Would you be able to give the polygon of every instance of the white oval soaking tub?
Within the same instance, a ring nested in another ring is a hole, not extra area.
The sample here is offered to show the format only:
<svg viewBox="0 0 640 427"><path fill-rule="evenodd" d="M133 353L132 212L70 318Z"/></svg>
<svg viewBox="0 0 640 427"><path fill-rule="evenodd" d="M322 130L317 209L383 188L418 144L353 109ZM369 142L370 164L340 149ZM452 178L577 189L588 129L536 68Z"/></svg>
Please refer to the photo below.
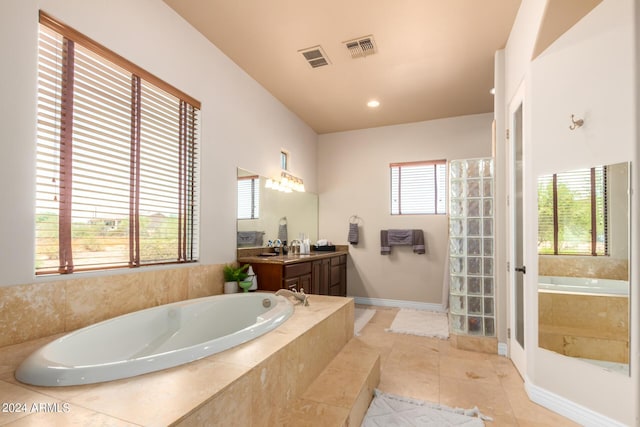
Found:
<svg viewBox="0 0 640 427"><path fill-rule="evenodd" d="M62 386L88 384L124 378L164 369L193 361L227 349L255 338L277 327L290 317L293 312L293 304L284 297L266 293L216 295L215 296L183 301L151 308L124 315L83 328L68 334L42 347L29 356L16 370L16 379L23 383L40 386Z"/></svg>

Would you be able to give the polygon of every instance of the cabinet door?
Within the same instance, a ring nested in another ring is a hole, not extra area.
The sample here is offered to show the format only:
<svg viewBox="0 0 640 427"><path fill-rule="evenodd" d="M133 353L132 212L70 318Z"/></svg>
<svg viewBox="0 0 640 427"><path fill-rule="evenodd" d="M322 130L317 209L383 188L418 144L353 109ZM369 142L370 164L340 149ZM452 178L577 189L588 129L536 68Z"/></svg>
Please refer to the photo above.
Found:
<svg viewBox="0 0 640 427"><path fill-rule="evenodd" d="M298 291L300 282L300 277L294 277L292 278L284 279L283 284L284 284L283 288L286 289L293 291Z"/></svg>
<svg viewBox="0 0 640 427"><path fill-rule="evenodd" d="M317 260L312 262L312 271L311 284L308 293L316 294L320 294L319 287L321 279L321 260ZM307 290L305 287L305 293Z"/></svg>
<svg viewBox="0 0 640 427"><path fill-rule="evenodd" d="M305 293L312 293L312 276L313 275L309 274L308 275L300 276L299 278L298 291L304 290Z"/></svg>

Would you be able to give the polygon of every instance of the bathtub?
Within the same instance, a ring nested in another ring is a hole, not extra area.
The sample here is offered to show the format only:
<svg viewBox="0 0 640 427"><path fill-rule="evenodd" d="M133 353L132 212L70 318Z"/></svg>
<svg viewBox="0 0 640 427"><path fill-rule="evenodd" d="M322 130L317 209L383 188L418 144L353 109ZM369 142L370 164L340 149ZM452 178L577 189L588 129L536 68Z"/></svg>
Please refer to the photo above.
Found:
<svg viewBox="0 0 640 427"><path fill-rule="evenodd" d="M597 295L620 296L628 296L629 292L629 281L604 279L565 277L539 276L538 283L538 290L542 291L564 293L571 293Z"/></svg>
<svg viewBox="0 0 640 427"><path fill-rule="evenodd" d="M181 365L225 350L253 339L277 327L293 314L293 305L287 298L267 293L247 293L222 295L183 301L151 308L124 315L77 330L51 342L31 354L17 369L15 374L17 381L38 386L63 386L88 384L125 378Z"/></svg>

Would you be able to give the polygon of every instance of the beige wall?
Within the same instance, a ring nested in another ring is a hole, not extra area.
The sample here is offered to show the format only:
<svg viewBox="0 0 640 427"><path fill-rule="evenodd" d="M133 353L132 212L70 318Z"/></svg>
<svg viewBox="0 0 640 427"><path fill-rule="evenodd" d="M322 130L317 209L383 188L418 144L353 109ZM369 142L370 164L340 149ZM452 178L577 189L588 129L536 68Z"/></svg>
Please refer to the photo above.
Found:
<svg viewBox="0 0 640 427"><path fill-rule="evenodd" d="M491 143L492 113L392 126L320 135L318 147L319 219L319 236L339 244L347 243L349 217L356 214L362 219L359 244L350 246L350 261L348 265L348 295L352 296L440 304L442 299L442 287L448 239L448 215L390 215L390 183L389 162L491 157ZM427 249L426 255L415 255L409 247L394 247L388 256L380 255L380 229L418 228L424 230Z"/></svg>
<svg viewBox="0 0 640 427"><path fill-rule="evenodd" d="M316 154L317 134L160 0L115 0L111 1L79 0L3 0L0 4L0 27L4 36L0 38L0 51L8 66L0 68L3 97L14 101L2 103L0 118L1 138L0 181L11 184L0 188L0 199L4 201L0 214L0 287L19 284L40 283L48 279L34 278L34 221L36 93L38 10L43 10L169 83L201 101L200 224L200 265L215 265L234 261L236 256L236 168L240 166L264 176L275 176L279 174L280 149L287 149L291 155L292 173L304 179L308 191L316 192Z"/></svg>
<svg viewBox="0 0 640 427"><path fill-rule="evenodd" d="M636 3L632 0L605 0L532 62L530 57L545 1L524 0L505 51L505 92L502 98L503 105L507 106L518 87L524 84L524 153L523 158L524 182L524 247L527 272L525 279L525 342L526 364L523 374L530 395L536 401L570 416L586 416L590 424L603 425L592 420L600 414L627 425L638 425L638 368L638 332L631 327L631 377L607 371L576 359L565 357L538 347L537 242L537 178L541 175L603 164L610 164L638 159L636 90L637 86L637 68L635 63L634 18ZM571 113L585 120L585 126L572 132L569 128ZM638 248L638 214L632 216L632 246ZM637 321L638 294L632 292L631 324ZM639 275L632 262L631 273L632 288ZM499 129L498 148L506 144ZM632 198L632 213L637 207L637 195Z"/></svg>
<svg viewBox="0 0 640 427"><path fill-rule="evenodd" d="M241 166L265 176L276 176L279 172L280 149L288 149L292 158L292 173L302 178L310 191L316 192L316 153L317 135L306 125L160 0L113 0L108 2L88 0L3 0L0 4L0 51L8 66L0 67L0 80L4 97L13 101L0 105L0 149L0 181L11 184L0 187L0 198L3 202L0 216L0 346L64 332L124 313L173 301L222 293L222 266L236 260L236 167ZM34 277L36 90L38 9L43 10L119 54L201 101L200 224L200 262L195 264L73 274L69 276Z"/></svg>

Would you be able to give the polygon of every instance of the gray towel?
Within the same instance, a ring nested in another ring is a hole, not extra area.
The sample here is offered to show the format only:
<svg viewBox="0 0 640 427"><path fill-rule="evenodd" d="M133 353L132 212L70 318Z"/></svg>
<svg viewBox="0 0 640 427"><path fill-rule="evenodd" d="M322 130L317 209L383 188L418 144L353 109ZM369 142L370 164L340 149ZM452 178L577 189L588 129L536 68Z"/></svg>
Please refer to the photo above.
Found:
<svg viewBox="0 0 640 427"><path fill-rule="evenodd" d="M393 229L389 230L381 230L381 254L386 255L390 254L392 246L402 246L407 245L413 247L413 252L417 254L425 254L425 249L424 234L422 230L416 229Z"/></svg>
<svg viewBox="0 0 640 427"><path fill-rule="evenodd" d="M413 234L412 239L413 252L417 254L425 254L425 243L423 230L418 229L414 229L411 234Z"/></svg>
<svg viewBox="0 0 640 427"><path fill-rule="evenodd" d="M354 245L358 244L359 238L359 231L358 224L356 223L350 223L349 225L348 240L349 243Z"/></svg>
<svg viewBox="0 0 640 427"><path fill-rule="evenodd" d="M288 236L287 223L284 223L279 225L278 234L278 238L281 242L285 243L284 242L288 241Z"/></svg>
<svg viewBox="0 0 640 427"><path fill-rule="evenodd" d="M388 238L388 230L381 230L380 234L381 242L381 254L384 255L389 255L391 250L391 249Z"/></svg>
<svg viewBox="0 0 640 427"><path fill-rule="evenodd" d="M263 238L264 232L258 231L237 231L237 242L238 246L263 246Z"/></svg>
<svg viewBox="0 0 640 427"><path fill-rule="evenodd" d="M407 229L389 229L388 232L388 240L390 246L411 245L413 244L413 230Z"/></svg>

